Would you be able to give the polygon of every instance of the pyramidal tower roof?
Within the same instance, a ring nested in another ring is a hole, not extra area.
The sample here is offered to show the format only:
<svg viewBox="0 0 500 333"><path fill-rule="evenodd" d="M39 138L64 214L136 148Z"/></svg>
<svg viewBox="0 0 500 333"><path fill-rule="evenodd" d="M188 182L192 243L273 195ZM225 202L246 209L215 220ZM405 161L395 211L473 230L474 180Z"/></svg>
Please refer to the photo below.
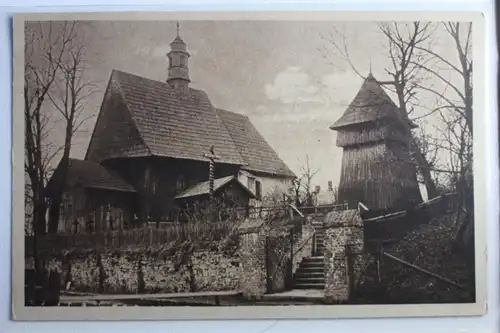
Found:
<svg viewBox="0 0 500 333"><path fill-rule="evenodd" d="M411 129L417 127L399 108L387 94L373 75L369 73L362 85L359 91L346 110L340 119L339 119L329 128L335 130L354 125L363 123L372 122L383 119L394 119L402 122L406 122Z"/></svg>

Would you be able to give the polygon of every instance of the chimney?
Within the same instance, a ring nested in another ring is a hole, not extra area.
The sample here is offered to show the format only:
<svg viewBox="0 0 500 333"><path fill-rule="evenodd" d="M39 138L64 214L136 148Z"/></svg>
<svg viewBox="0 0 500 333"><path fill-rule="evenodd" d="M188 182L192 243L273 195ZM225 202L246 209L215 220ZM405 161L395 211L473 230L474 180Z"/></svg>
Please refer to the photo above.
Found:
<svg viewBox="0 0 500 333"><path fill-rule="evenodd" d="M333 192L333 188L332 181L328 181L328 191Z"/></svg>

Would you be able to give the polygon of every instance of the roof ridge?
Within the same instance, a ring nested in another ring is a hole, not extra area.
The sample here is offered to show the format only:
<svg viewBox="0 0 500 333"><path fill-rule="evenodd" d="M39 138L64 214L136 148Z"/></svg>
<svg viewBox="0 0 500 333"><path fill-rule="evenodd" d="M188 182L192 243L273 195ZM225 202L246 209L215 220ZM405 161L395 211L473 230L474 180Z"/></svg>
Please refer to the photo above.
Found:
<svg viewBox="0 0 500 333"><path fill-rule="evenodd" d="M112 69L112 76L114 71L115 72L121 74L135 77L143 80L147 80L155 83L159 83L163 85L167 88L173 91L175 90L166 82L147 77L137 74L117 69ZM190 91L199 92L206 94L206 92L200 89L194 88L190 86L188 88Z"/></svg>

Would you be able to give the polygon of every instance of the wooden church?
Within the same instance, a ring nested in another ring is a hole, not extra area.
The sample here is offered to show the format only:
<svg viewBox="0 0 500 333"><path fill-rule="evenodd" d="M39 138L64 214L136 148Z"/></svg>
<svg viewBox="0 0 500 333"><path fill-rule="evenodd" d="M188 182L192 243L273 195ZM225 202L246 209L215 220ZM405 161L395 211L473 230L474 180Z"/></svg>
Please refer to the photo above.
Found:
<svg viewBox="0 0 500 333"><path fill-rule="evenodd" d="M248 206L251 200L257 203L277 189L285 191L291 186L295 175L262 136L246 116L215 107L206 93L191 86L188 62L190 55L177 27L177 36L170 44L171 50L168 54L168 75L165 81L158 81L117 70L112 71L84 160L70 159L67 178L61 177L63 168L57 168L47 187L47 197L53 192L51 188L64 187L63 204L61 208L60 231L78 231L87 229L86 224L93 225L93 230L116 229L136 220L177 222L187 202L204 200L213 196L222 195L238 205Z"/></svg>
<svg viewBox="0 0 500 333"><path fill-rule="evenodd" d="M342 116L329 128L338 132L336 144L343 149L341 176L338 191L338 202L346 202L350 207L355 208L360 201L372 211L388 212L408 209L422 202L422 198L419 188L416 175L416 168L410 157L409 147L411 136L411 130L417 127L396 105L383 89L371 73L363 83L361 88Z"/></svg>

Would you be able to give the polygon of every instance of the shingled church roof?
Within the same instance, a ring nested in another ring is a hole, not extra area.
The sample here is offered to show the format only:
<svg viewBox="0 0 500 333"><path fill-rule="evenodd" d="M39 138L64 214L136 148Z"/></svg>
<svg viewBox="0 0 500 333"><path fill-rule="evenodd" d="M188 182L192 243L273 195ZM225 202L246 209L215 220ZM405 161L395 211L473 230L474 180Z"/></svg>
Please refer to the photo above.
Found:
<svg viewBox="0 0 500 333"><path fill-rule="evenodd" d="M278 175L282 175L294 177L295 175L281 159L278 155L257 130L247 116L221 109L217 109L217 113L222 120L228 131L233 141L241 156L245 161L244 169L249 171L260 172L265 172Z"/></svg>
<svg viewBox="0 0 500 333"><path fill-rule="evenodd" d="M370 122L374 122L383 119L394 119L398 121L405 122L413 129L418 126L408 119L407 114L403 115L399 108L387 94L371 73L370 73L364 82L361 88L340 119L339 119L329 128L335 130L352 125Z"/></svg>
<svg viewBox="0 0 500 333"><path fill-rule="evenodd" d="M203 91L191 88L187 93L175 89L165 82L157 81L116 70L113 70L89 147L86 158L98 162L111 158L151 156L160 156L193 160L207 160L204 156L213 145L219 158L218 163L241 165L251 170L277 175L295 176L257 131L246 117L227 111L219 110L213 107L209 98Z"/></svg>

